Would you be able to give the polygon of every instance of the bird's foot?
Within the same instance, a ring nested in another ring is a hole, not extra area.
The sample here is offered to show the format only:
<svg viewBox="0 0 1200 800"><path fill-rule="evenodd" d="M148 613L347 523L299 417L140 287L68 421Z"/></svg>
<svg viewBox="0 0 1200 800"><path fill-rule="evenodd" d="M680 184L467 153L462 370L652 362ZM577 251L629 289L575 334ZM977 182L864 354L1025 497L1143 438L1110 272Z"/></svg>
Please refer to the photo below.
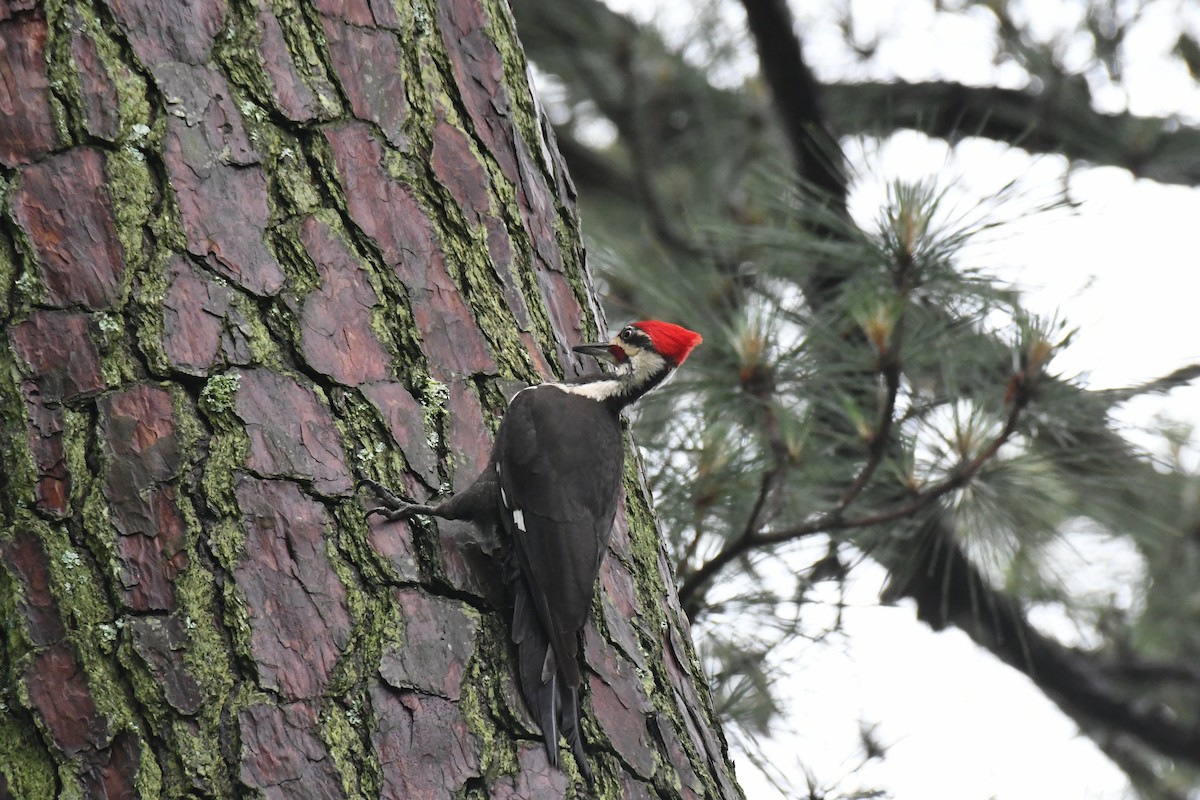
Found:
<svg viewBox="0 0 1200 800"><path fill-rule="evenodd" d="M406 520L421 512L422 506L404 501L389 488L371 479L364 478L359 481L359 487L366 487L372 491L380 505L369 508L365 511L366 516L379 515L390 521Z"/></svg>

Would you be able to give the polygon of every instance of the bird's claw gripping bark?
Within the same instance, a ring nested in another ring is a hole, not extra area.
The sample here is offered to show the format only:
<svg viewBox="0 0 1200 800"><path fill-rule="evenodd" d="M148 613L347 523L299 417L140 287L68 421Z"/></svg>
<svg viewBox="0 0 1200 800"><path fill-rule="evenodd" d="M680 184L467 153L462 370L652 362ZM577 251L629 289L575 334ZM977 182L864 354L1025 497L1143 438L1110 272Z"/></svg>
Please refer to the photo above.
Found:
<svg viewBox="0 0 1200 800"><path fill-rule="evenodd" d="M359 481L359 488L366 487L373 492L380 505L366 509L365 513L367 517L377 514L390 521L397 521L409 519L415 514L417 505L405 501L388 488L374 480L364 478Z"/></svg>

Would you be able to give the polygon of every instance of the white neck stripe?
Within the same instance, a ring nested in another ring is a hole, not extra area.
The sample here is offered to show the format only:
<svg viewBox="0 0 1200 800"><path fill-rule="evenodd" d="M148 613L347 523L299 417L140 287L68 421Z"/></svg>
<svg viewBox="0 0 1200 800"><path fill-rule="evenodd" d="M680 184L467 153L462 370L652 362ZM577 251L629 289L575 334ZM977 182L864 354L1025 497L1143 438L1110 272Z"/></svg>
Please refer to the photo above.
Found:
<svg viewBox="0 0 1200 800"><path fill-rule="evenodd" d="M605 402L612 398L623 396L627 396L632 400L640 397L655 378L668 368L668 362L661 356L651 351L644 350L636 353L613 373L602 378L584 383L572 383L550 382L539 386L552 386L562 391L599 402ZM534 386L521 390L526 391L538 387ZM658 383L665 382L665 378Z"/></svg>
<svg viewBox="0 0 1200 800"><path fill-rule="evenodd" d="M574 384L556 383L550 384L565 392L589 398L598 402L602 402L620 393L624 384L618 379L605 379L583 384Z"/></svg>

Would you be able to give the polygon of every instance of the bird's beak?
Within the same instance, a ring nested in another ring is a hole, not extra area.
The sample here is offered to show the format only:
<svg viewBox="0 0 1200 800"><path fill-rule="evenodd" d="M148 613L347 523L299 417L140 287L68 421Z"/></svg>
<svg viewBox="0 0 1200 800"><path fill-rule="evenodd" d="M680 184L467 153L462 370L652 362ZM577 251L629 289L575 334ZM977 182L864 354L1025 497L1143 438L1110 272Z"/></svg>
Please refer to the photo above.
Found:
<svg viewBox="0 0 1200 800"><path fill-rule="evenodd" d="M615 351L619 351L623 356L625 352L611 342L601 342L599 343L587 343L576 346L572 349L576 353L592 356L604 361L612 363L620 363L620 358Z"/></svg>

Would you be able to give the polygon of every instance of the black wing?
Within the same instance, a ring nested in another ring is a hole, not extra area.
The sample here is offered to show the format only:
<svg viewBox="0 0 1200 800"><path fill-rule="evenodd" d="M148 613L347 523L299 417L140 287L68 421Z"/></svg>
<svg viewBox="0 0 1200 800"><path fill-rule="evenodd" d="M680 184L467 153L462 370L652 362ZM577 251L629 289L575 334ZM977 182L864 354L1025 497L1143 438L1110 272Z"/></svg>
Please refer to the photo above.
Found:
<svg viewBox="0 0 1200 800"><path fill-rule="evenodd" d="M595 583L613 523L623 467L623 446L618 416L593 400L546 385L521 391L510 404L496 439L502 504L501 515L538 618L553 649L557 670L572 689L581 683L577 657L577 634L586 622Z"/></svg>
<svg viewBox="0 0 1200 800"><path fill-rule="evenodd" d="M577 657L578 633L586 621L599 568L610 535L623 469L623 448L618 416L596 401L544 385L520 392L510 405L497 437L495 466L499 480L498 511L511 544L513 605L512 639L517 646L519 682L528 705L541 727L550 764L557 765L560 723L580 769L590 786L593 778L580 737L578 695L581 678Z"/></svg>

